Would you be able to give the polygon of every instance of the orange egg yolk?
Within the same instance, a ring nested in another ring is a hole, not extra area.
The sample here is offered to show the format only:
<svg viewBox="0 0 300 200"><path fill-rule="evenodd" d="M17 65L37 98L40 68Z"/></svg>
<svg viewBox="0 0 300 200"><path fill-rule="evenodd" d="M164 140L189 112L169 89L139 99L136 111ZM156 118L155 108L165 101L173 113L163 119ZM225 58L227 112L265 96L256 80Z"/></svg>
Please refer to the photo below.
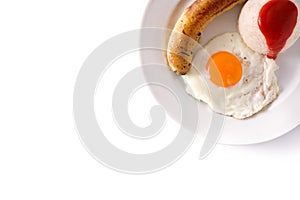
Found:
<svg viewBox="0 0 300 200"><path fill-rule="evenodd" d="M242 76L242 65L238 58L234 55L228 52L222 51L221 51L212 55L209 60L206 66L206 70L209 72L211 81L218 86L227 88L232 86L238 83L240 80Z"/></svg>

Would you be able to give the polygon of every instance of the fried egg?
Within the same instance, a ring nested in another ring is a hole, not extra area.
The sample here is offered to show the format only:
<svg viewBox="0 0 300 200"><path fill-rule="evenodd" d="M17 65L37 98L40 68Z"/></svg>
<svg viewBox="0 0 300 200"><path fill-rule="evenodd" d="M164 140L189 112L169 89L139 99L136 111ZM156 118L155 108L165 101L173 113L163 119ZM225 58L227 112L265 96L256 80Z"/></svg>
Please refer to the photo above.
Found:
<svg viewBox="0 0 300 200"><path fill-rule="evenodd" d="M203 49L199 50L195 56L193 62L193 66L187 74L182 76L186 86L186 91L197 100L207 103L212 110L218 113L240 119L244 119L253 115L261 110L277 98L279 92L279 88L275 71L279 68L275 61L261 54L255 52L246 46L238 33L234 32L224 34L216 37L206 44Z"/></svg>

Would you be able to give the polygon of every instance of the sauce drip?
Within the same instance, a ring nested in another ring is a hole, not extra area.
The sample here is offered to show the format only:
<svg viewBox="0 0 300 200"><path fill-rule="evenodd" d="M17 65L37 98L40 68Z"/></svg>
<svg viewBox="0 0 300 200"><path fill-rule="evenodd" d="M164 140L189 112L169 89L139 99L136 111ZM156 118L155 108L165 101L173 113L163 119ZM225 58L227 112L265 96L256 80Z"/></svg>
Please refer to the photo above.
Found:
<svg viewBox="0 0 300 200"><path fill-rule="evenodd" d="M269 51L267 55L269 58L276 59L278 54L284 47L288 39L292 34L296 25L298 16L298 10L296 5L292 2L288 0L271 0L263 6L259 13L258 24L261 31L265 37L267 45L268 45Z"/></svg>

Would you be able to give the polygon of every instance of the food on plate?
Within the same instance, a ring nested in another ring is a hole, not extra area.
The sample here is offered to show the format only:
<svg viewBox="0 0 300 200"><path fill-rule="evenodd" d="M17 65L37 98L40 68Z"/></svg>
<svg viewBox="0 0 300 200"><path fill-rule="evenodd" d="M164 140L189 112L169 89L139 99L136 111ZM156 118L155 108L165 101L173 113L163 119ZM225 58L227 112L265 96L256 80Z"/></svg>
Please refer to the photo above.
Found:
<svg viewBox="0 0 300 200"><path fill-rule="evenodd" d="M240 33L244 41L249 47L255 51L268 56L270 58L275 59L279 53L284 51L293 45L300 36L300 26L299 5L299 0L248 0L242 9L240 15L238 25Z"/></svg>
<svg viewBox="0 0 300 200"><path fill-rule="evenodd" d="M212 110L218 113L238 119L245 119L259 112L276 99L279 93L279 88L277 78L275 73L279 68L275 61L278 54L284 51L293 45L300 36L300 17L298 13L300 6L300 0L212 0L196 0L191 6L187 8L178 20L173 30L169 39L167 57L168 62L171 69L179 74L181 74L186 86L186 91L197 100L207 103ZM199 43L200 38L206 26L217 16L232 8L236 5L245 2L246 2L241 11L237 25L240 32L225 33L216 37L211 40L201 49L195 54L195 48Z"/></svg>
<svg viewBox="0 0 300 200"><path fill-rule="evenodd" d="M193 51L195 47L200 39L201 35L205 28L214 18L237 5L237 4L245 2L245 0L196 0L191 6L187 8L178 20L170 37L168 47L168 51L167 56L169 65L172 70L182 75L187 73L191 67L191 63L193 55Z"/></svg>
<svg viewBox="0 0 300 200"><path fill-rule="evenodd" d="M251 116L260 111L278 97L279 89L275 72L278 68L274 60L256 52L247 47L238 33L233 33L226 33L213 39L204 46L204 48L197 53L191 69L186 75L182 76L186 85L187 92L195 98L205 102L216 112L239 119L244 119Z"/></svg>

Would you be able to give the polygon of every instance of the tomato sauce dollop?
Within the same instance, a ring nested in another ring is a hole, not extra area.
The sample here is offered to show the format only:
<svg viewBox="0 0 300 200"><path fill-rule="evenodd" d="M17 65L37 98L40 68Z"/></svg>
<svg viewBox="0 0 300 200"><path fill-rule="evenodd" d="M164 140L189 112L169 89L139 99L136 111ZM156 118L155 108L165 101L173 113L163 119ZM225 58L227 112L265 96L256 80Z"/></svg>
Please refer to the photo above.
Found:
<svg viewBox="0 0 300 200"><path fill-rule="evenodd" d="M275 60L278 54L284 47L287 41L292 34L297 23L298 14L298 10L296 5L292 2L288 0L271 0L263 6L259 13L258 22L259 27L265 38L269 49L267 56Z"/></svg>

